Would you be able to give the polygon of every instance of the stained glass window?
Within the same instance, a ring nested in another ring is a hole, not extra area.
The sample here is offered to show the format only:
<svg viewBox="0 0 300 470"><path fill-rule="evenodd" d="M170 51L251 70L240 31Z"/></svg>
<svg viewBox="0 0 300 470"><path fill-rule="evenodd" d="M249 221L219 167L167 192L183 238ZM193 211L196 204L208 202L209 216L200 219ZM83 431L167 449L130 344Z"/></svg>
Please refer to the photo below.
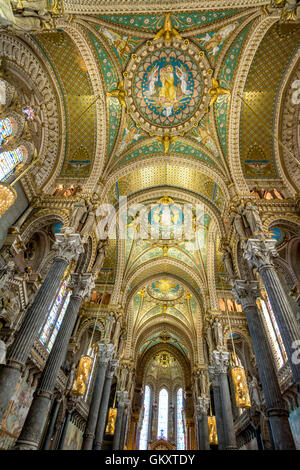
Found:
<svg viewBox="0 0 300 470"><path fill-rule="evenodd" d="M16 149L11 151L7 151L0 153L0 181L4 181L9 176L12 174L16 166L22 162L23 158L23 151L19 148Z"/></svg>
<svg viewBox="0 0 300 470"><path fill-rule="evenodd" d="M53 346L56 337L60 327L68 305L71 293L67 291L67 287L69 282L69 279L63 282L59 292L49 311L48 317L40 335L40 341L47 347L47 351L50 352Z"/></svg>
<svg viewBox="0 0 300 470"><path fill-rule="evenodd" d="M278 327L273 311L268 298L266 303L265 300L261 299L260 302L261 309L265 323L266 327L270 340L272 349L275 357L276 363L278 368L281 368L287 360L287 356Z"/></svg>
<svg viewBox="0 0 300 470"><path fill-rule="evenodd" d="M184 444L185 444L184 440L184 436L183 415L183 391L181 387L177 392L177 410L176 408L177 414L177 450L184 450Z"/></svg>
<svg viewBox="0 0 300 470"><path fill-rule="evenodd" d="M160 390L159 397L159 403L158 418L157 437L167 439L168 437L168 404L169 406L168 399L168 391L164 388Z"/></svg>
<svg viewBox="0 0 300 470"><path fill-rule="evenodd" d="M147 384L145 388L144 403L144 414L142 427L140 437L139 449L142 450L147 450L148 446L148 433L149 429L150 413L150 394L151 396L150 388Z"/></svg>
<svg viewBox="0 0 300 470"><path fill-rule="evenodd" d="M4 140L4 139L12 134L12 126L11 122L7 117L6 119L0 120L0 144L1 146Z"/></svg>

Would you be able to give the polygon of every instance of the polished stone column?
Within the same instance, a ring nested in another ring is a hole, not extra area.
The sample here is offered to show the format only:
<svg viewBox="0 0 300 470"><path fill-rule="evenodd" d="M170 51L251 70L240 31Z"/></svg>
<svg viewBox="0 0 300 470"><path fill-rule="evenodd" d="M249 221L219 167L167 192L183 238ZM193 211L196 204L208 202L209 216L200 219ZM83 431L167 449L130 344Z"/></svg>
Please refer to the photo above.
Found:
<svg viewBox="0 0 300 470"><path fill-rule="evenodd" d="M56 399L53 405L53 408L48 427L46 433L44 441L42 448L44 450L49 450L50 443L56 422L61 402L61 400Z"/></svg>
<svg viewBox="0 0 300 470"><path fill-rule="evenodd" d="M210 399L205 396L201 396L197 398L196 410L197 414L198 442L199 450L210 450L209 438L208 421L208 412L210 403Z"/></svg>
<svg viewBox="0 0 300 470"><path fill-rule="evenodd" d="M65 358L69 342L76 320L82 301L85 297L90 295L91 291L95 286L93 275L88 273L84 274L73 273L71 277L70 287L73 291L60 328L42 374L33 400L21 433L14 447L21 450L37 450L42 435L55 385L60 368Z"/></svg>
<svg viewBox="0 0 300 470"><path fill-rule="evenodd" d="M265 240L253 239L249 239L244 248L244 255L251 267L256 267L264 283L278 326L284 345L288 358L289 364L300 394L300 364L294 358L296 355L296 351L300 343L300 329L289 301L278 277L273 262L273 257L279 256L275 248L276 240L270 239Z"/></svg>
<svg viewBox="0 0 300 470"><path fill-rule="evenodd" d="M218 450L225 450L226 446L225 437L225 433L223 421L223 417L220 388L219 378L213 366L208 367L209 376L212 386L214 402L214 405L216 421L218 441Z"/></svg>
<svg viewBox="0 0 300 470"><path fill-rule="evenodd" d="M99 411L97 423L96 428L94 443L94 450L102 450L102 444L106 423L107 414L110 395L112 382L116 369L118 366L118 360L115 359L110 361L106 372L106 376L101 403Z"/></svg>
<svg viewBox="0 0 300 470"><path fill-rule="evenodd" d="M61 435L59 441L57 450L63 450L64 445L67 431L71 418L73 410L68 408L67 408L64 422Z"/></svg>
<svg viewBox="0 0 300 470"><path fill-rule="evenodd" d="M114 351L114 346L111 344L103 344L103 343L99 345L98 355L99 361L98 368L94 385L92 399L90 404L89 413L88 417L82 445L82 450L92 450L96 430L97 422L102 395L105 379L107 366L110 360Z"/></svg>
<svg viewBox="0 0 300 470"><path fill-rule="evenodd" d="M265 398L266 414L269 420L274 443L275 450L291 449L295 449L295 445L293 439L288 419L288 412L284 403L281 393L276 370L274 364L272 353L262 320L256 304L256 300L260 295L258 281L251 281L235 280L234 285L233 292L236 298L237 302L241 304L244 312L246 314L248 326L255 354L259 376Z"/></svg>
<svg viewBox="0 0 300 470"><path fill-rule="evenodd" d="M9 349L7 356L7 364L0 366L0 422L5 412L7 407L31 350L35 340L49 312L49 309L55 299L59 289L64 272L72 260L76 260L83 249L80 236L67 229L64 233L55 234L56 240L52 248L56 253L53 264L49 271L32 304L29 308L12 345Z"/></svg>
<svg viewBox="0 0 300 470"><path fill-rule="evenodd" d="M123 450L124 448L125 440L127 432L128 418L129 414L130 400L128 399L126 399L124 409L122 422L120 440L120 450Z"/></svg>
<svg viewBox="0 0 300 470"><path fill-rule="evenodd" d="M120 450L121 429L122 427L123 417L124 411L127 401L128 391L118 391L117 394L117 405L118 403L117 412L117 417L115 426L115 430L113 444L113 450Z"/></svg>
<svg viewBox="0 0 300 470"><path fill-rule="evenodd" d="M212 352L212 360L214 369L219 378L220 392L221 399L223 420L224 432L225 438L226 450L234 450L237 448L234 427L230 393L227 374L229 363L230 354L226 351L218 351L216 350Z"/></svg>

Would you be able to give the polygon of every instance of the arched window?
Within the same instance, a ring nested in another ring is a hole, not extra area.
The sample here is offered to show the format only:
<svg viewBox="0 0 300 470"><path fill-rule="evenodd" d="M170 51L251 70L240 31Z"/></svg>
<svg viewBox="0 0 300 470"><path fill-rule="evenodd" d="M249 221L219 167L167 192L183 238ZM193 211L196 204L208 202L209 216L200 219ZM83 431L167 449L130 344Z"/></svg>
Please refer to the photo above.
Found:
<svg viewBox="0 0 300 470"><path fill-rule="evenodd" d="M147 384L145 388L144 403L144 413L142 427L140 437L139 450L147 450L148 446L148 435L149 431L150 413L150 401L151 393L150 388Z"/></svg>
<svg viewBox="0 0 300 470"><path fill-rule="evenodd" d="M0 120L0 144L1 146L5 138L9 137L12 133L12 125L11 121L7 118Z"/></svg>
<svg viewBox="0 0 300 470"><path fill-rule="evenodd" d="M56 337L59 330L69 302L71 293L67 289L70 279L68 279L63 282L59 292L49 311L47 319L43 327L40 335L40 339L41 343L45 345L49 353L53 346Z"/></svg>
<svg viewBox="0 0 300 470"><path fill-rule="evenodd" d="M176 409L177 421L177 450L184 450L185 445L184 438L183 414L183 392L182 388L179 388L177 392L177 405Z"/></svg>
<svg viewBox="0 0 300 470"><path fill-rule="evenodd" d="M278 327L273 311L268 298L266 298L266 302L264 299L260 299L258 303L259 303L265 324L266 328L274 355L278 369L282 367L287 360L287 356L280 333Z"/></svg>
<svg viewBox="0 0 300 470"><path fill-rule="evenodd" d="M159 438L163 438L167 439L168 437L168 407L169 403L168 396L168 391L164 388L160 390L159 397L159 401L158 418L157 437Z"/></svg>
<svg viewBox="0 0 300 470"><path fill-rule="evenodd" d="M22 149L21 148L17 148L17 149L11 151L7 151L0 153L0 181L3 181L9 177L13 172L16 166L22 162L24 157L24 154Z"/></svg>

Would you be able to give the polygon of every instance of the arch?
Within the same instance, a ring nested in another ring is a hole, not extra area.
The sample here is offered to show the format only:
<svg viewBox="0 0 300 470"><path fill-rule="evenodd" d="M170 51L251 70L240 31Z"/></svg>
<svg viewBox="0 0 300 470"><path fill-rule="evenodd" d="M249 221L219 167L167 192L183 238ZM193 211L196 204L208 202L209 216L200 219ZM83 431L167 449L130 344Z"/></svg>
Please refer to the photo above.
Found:
<svg viewBox="0 0 300 470"><path fill-rule="evenodd" d="M205 175L217 183L221 189L225 199L229 201L229 194L224 174L223 174L215 168L211 168L211 166L203 162L199 162L196 158L170 154L170 155L166 161L164 155L147 157L121 165L118 170L114 171L110 176L106 175L106 183L103 187L101 197L105 198L106 195L112 186L123 177L128 176L133 172L142 169L166 165L171 166L187 167Z"/></svg>
<svg viewBox="0 0 300 470"><path fill-rule="evenodd" d="M149 321L145 324L140 327L133 336L131 343L132 343L132 349L135 354L139 354L139 351L142 345L149 336L159 332L164 328L169 332L167 333L172 333L179 337L190 354L191 362L193 362L193 346L195 346L196 339L195 330L194 332L194 337L192 340L190 330L184 323L177 319L176 320L176 324L173 319L162 316L163 320L162 322L158 322L158 316Z"/></svg>
<svg viewBox="0 0 300 470"><path fill-rule="evenodd" d="M247 194L249 190L248 186L243 174L240 158L240 131L241 109L241 102L239 95L243 93L252 62L262 40L266 33L279 18L278 12L272 16L260 16L255 27L247 40L247 46L241 59L239 67L235 79L233 88L231 92L231 96L230 109L228 118L230 122L228 140L228 146L229 164L232 177L238 193Z"/></svg>
<svg viewBox="0 0 300 470"><path fill-rule="evenodd" d="M67 225L68 221L68 211L65 209L58 209L54 210L46 209L41 209L32 216L28 218L26 222L21 226L21 237L24 243L28 242L34 233L38 230L44 227L53 223L60 222Z"/></svg>
<svg viewBox="0 0 300 470"><path fill-rule="evenodd" d="M186 388L191 388L191 365L189 359L173 345L165 343L160 343L155 345L150 348L136 360L138 364L136 367L136 386L142 387L143 379L145 371L149 363L156 354L163 351L168 352L176 358L180 365L182 369Z"/></svg>

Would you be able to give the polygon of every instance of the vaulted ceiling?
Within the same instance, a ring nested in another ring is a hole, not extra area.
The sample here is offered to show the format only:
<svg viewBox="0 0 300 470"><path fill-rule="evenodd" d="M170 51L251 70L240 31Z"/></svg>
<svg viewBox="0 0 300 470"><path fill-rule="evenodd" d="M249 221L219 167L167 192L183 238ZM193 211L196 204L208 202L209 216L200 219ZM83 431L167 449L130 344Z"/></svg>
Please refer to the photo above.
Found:
<svg viewBox="0 0 300 470"><path fill-rule="evenodd" d="M125 302L132 316L131 332L134 336L154 317L162 321L162 328L145 332L143 344L139 344L139 355L163 340L164 329L168 329L171 344L189 357L189 344L176 331L174 320L190 327L195 343L201 325L195 321L195 312L205 314L207 295L216 309L216 289L222 287L219 275L225 274L219 244L226 230L224 211L230 198L229 187L234 181L244 193L253 180L275 180L284 185L283 174L277 170L281 155L275 148L272 134L280 105L278 101L284 79L295 61L300 37L299 27L280 25L276 15L268 16L266 9L259 6L267 2L254 2L252 7L239 7L243 2L230 2L238 6L218 9L214 1L210 11L198 5L191 11L179 11L177 2L169 17L158 9L147 11L146 2L140 2L138 12L109 13L111 6L106 2L87 11L76 10L76 2L69 1L66 8L78 13L67 21L62 21L57 32L36 34L31 37L53 70L63 102L61 118L67 130L57 183L83 183L84 189L97 192L104 201L117 206L120 197L127 196L129 202L155 205L162 196L171 197L175 205L187 202L204 204L204 217L198 228L198 244L195 250L186 242L143 240L111 240L102 272L97 282L103 284L107 277L103 272L110 270L109 282L115 285L112 300ZM177 299L160 299L150 295L161 284L168 283L183 294ZM171 42L166 35L166 20L171 26ZM213 101L213 92L218 88L219 92ZM129 227L134 223L133 219L126 222Z"/></svg>

